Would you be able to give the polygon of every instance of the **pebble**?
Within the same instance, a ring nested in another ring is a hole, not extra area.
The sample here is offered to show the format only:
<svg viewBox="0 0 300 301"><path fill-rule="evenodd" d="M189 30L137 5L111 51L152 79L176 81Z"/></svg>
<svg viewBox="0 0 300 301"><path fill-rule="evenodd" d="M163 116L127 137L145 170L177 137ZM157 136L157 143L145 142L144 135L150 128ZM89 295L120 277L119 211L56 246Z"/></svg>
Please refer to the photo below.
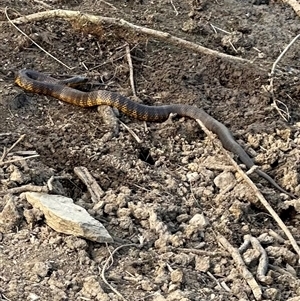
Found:
<svg viewBox="0 0 300 301"><path fill-rule="evenodd" d="M214 180L214 184L221 190L226 188L230 185L231 185L236 182L236 180L234 176L231 172L225 171L223 172L217 176L216 176Z"/></svg>

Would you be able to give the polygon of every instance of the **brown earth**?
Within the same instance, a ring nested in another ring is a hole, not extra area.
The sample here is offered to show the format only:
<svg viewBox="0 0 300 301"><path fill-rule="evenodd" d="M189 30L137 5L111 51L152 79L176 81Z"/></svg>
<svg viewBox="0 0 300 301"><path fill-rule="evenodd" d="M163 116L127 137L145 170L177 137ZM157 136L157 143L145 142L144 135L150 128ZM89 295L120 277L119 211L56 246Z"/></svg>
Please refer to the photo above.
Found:
<svg viewBox="0 0 300 301"><path fill-rule="evenodd" d="M255 300L252 292L231 258L217 242L218 232L238 249L247 233L259 238L264 233L269 239L261 239L271 265L268 271L271 281L259 282L263 293L263 300L286 300L300 295L299 266L296 262L296 256L288 241L275 238L273 231L284 236L275 221L261 206L257 206L257 198L246 182L240 181L226 193L219 186L220 175L226 180L238 177L227 158L203 133L195 121L177 117L165 123L146 123L131 119L121 114L120 119L143 141L139 144L122 124L118 136L109 135L112 130L95 109L81 109L48 97L26 94L14 84L14 75L20 69L29 68L59 76L79 74L91 78L91 89L107 89L132 97L125 46L130 44L137 95L142 102L148 104L186 103L199 106L230 128L236 138L254 158L257 164L290 192L300 195L298 164L300 156L299 123L300 59L299 42L295 43L279 63L274 82L274 96L281 101L278 107L289 112L291 118L286 122L272 105L273 100L264 88L269 84L269 73L273 63L284 48L300 31L300 19L289 6L279 1L222 0L218 1L178 1L174 0L114 1L71 0L59 1L15 1L1 0L1 21L5 21L4 8L8 5L10 18L45 10L45 4L52 8L70 9L105 16L122 18L135 24L163 31L221 52L253 61L250 65L229 62L213 56L202 55L146 37L107 27L94 36L61 19L33 22L19 27L30 35L45 49L73 69L69 70L26 40L16 29L6 23L1 25L0 40L0 149L9 148L22 134L27 135L12 151L35 151L41 156L33 159L0 166L1 190L28 184L44 185L51 176L67 176L71 179L60 180L61 193L72 198L102 222L117 242L108 247L79 238L56 233L22 197L7 195L0 198L0 212L10 198L16 205L18 218L10 227L2 227L0 238L0 300L122 300L103 282L101 270L111 251L122 244L139 242L139 236L144 238L143 247L123 247L114 256L114 261L105 274L107 281L127 300ZM299 217L296 210L286 210L288 197L280 193L254 173L251 178L283 219L296 239L300 241ZM92 204L85 187L72 171L77 166L86 166L106 193L98 204ZM191 227L190 220L204 214L208 224L203 227ZM256 256L247 266L255 278L257 267Z"/></svg>

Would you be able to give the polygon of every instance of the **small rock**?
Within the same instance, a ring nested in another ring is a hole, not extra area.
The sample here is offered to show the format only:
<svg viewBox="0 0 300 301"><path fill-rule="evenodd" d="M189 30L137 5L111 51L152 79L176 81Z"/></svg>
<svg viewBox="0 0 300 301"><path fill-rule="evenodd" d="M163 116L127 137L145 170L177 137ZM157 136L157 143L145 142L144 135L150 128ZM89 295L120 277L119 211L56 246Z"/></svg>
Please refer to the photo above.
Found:
<svg viewBox="0 0 300 301"><path fill-rule="evenodd" d="M176 219L179 223L185 222L189 219L189 215L185 213L184 214L178 215Z"/></svg>
<svg viewBox="0 0 300 301"><path fill-rule="evenodd" d="M198 271L206 273L209 270L210 266L210 260L209 256L196 256L195 261L195 270Z"/></svg>
<svg viewBox="0 0 300 301"><path fill-rule="evenodd" d="M275 242L275 240L274 236L272 236L267 233L265 233L261 234L258 238L259 242L262 244L271 244Z"/></svg>
<svg viewBox="0 0 300 301"><path fill-rule="evenodd" d="M216 176L214 180L214 184L221 190L226 188L230 185L231 185L236 182L236 180L234 176L231 172L225 171L223 172L217 176Z"/></svg>
<svg viewBox="0 0 300 301"><path fill-rule="evenodd" d="M253 266L257 263L259 258L261 255L259 251L255 249L249 249L244 252L242 256L243 256L244 262L249 266Z"/></svg>
<svg viewBox="0 0 300 301"><path fill-rule="evenodd" d="M234 215L236 221L238 221L243 215L249 211L249 207L250 205L243 202L241 202L237 200L235 200L232 204L229 209L230 213Z"/></svg>
<svg viewBox="0 0 300 301"><path fill-rule="evenodd" d="M282 299L280 297L280 290L279 290L275 288L267 288L264 292L264 296L266 299L273 300L278 300Z"/></svg>
<svg viewBox="0 0 300 301"><path fill-rule="evenodd" d="M16 166L13 166L13 171L10 175L10 180L19 184L23 184L28 180L28 176L27 178Z"/></svg>
<svg viewBox="0 0 300 301"><path fill-rule="evenodd" d="M285 247L269 246L266 249L265 247L266 253L267 251L268 256L275 258L281 261L283 260L293 266L296 264L297 258L296 254L291 251Z"/></svg>
<svg viewBox="0 0 300 301"><path fill-rule="evenodd" d="M167 300L170 301L174 301L178 300L183 301L189 301L189 299L185 297L186 292L185 294L182 290L177 289L176 291L172 291L172 292L168 294Z"/></svg>
<svg viewBox="0 0 300 301"><path fill-rule="evenodd" d="M113 242L112 238L100 222L90 216L85 209L75 204L72 199L58 195L50 195L42 193L31 192L27 192L26 195L27 200L32 206L41 210L45 216L47 224L57 232L83 237L87 239L101 243L106 242Z"/></svg>
<svg viewBox="0 0 300 301"><path fill-rule="evenodd" d="M81 291L82 295L87 297L92 299L88 299L90 300L94 300L109 301L110 299L106 293L103 290L96 276L90 276L83 279L83 288Z"/></svg>
<svg viewBox="0 0 300 301"><path fill-rule="evenodd" d="M300 297L298 296L297 297L293 297L286 300L288 301L300 301Z"/></svg>
<svg viewBox="0 0 300 301"><path fill-rule="evenodd" d="M182 283L183 281L183 276L184 276L182 271L177 269L177 270L172 271L171 274L171 281L174 283Z"/></svg>
<svg viewBox="0 0 300 301"><path fill-rule="evenodd" d="M206 217L202 214L197 213L190 219L189 224L185 227L185 231L184 231L187 236L187 237L191 237L194 233L198 233L200 231L204 230L207 225L208 225L208 221Z"/></svg>
<svg viewBox="0 0 300 301"><path fill-rule="evenodd" d="M48 262L36 262L33 267L33 272L39 276L39 277L43 278L47 276L49 272L52 267L50 263Z"/></svg>
<svg viewBox="0 0 300 301"><path fill-rule="evenodd" d="M197 172L193 172L191 173L187 173L187 174L186 176L189 182L196 182L200 177L198 173Z"/></svg>
<svg viewBox="0 0 300 301"><path fill-rule="evenodd" d="M29 293L27 300L34 301L38 300L41 298L39 296L33 293Z"/></svg>
<svg viewBox="0 0 300 301"><path fill-rule="evenodd" d="M20 222L22 217L19 213L15 204L14 198L12 196L7 202L2 211L0 214L0 231L6 233L14 229L18 226Z"/></svg>
<svg viewBox="0 0 300 301"><path fill-rule="evenodd" d="M32 225L39 221L41 221L43 218L43 213L39 210L35 208L31 208L33 209L25 209L23 213L24 216L27 223Z"/></svg>
<svg viewBox="0 0 300 301"><path fill-rule="evenodd" d="M158 293L154 295L153 300L154 301L166 301L166 298L159 293Z"/></svg>
<svg viewBox="0 0 300 301"><path fill-rule="evenodd" d="M175 283L170 283L168 290L168 294L169 293L176 291L179 287L178 283L174 284ZM169 301L169 298L168 299Z"/></svg>
<svg viewBox="0 0 300 301"><path fill-rule="evenodd" d="M153 281L152 283L148 280L142 280L141 282L140 280L141 289L145 291L153 291Z"/></svg>

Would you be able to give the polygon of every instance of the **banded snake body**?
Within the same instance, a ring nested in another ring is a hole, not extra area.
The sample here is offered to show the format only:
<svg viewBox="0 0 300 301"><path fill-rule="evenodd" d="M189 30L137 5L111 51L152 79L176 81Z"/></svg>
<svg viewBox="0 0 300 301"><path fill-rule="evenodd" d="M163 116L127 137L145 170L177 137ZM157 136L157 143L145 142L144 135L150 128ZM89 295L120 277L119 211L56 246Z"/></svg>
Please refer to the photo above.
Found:
<svg viewBox="0 0 300 301"><path fill-rule="evenodd" d="M113 106L125 114L136 119L145 121L160 122L166 121L171 113L202 121L206 128L216 134L221 141L224 148L232 152L238 156L241 162L245 164L248 169L254 166L254 162L241 146L236 142L228 128L208 114L202 109L197 107L183 104L174 104L159 106L149 106L137 103L117 93L105 90L101 90L88 92L83 92L73 88L74 83L83 81L84 78L76 77L65 80L59 80L34 70L25 69L18 72L15 83L25 90L31 92L51 96L62 101L78 106L85 107L89 107L103 105ZM294 195L288 192L278 185L270 176L260 169L256 169L255 172L266 180L278 190L294 198Z"/></svg>

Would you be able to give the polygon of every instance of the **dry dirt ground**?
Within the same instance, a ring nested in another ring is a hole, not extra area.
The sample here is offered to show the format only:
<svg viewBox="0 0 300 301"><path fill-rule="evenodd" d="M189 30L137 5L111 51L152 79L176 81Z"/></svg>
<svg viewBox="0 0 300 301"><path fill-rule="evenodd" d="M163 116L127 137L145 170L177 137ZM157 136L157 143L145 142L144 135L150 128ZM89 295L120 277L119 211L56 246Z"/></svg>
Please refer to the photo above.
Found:
<svg viewBox="0 0 300 301"><path fill-rule="evenodd" d="M73 69L69 70L29 42L11 25L2 23L0 35L0 150L11 147L21 135L27 135L11 152L15 156L21 151L36 151L40 157L0 165L1 192L26 184L43 185L53 176L66 176L60 181L60 193L71 198L103 223L116 242L107 246L56 232L46 225L45 220L19 195L0 195L0 212L10 199L16 206L16 221L1 226L0 241L0 300L123 300L102 281L101 272L110 252L122 244L138 243L141 236L144 240L142 247L124 247L114 254L114 261L105 272L106 280L127 300L255 300L253 293L230 255L217 241L221 234L236 248L240 248L246 234L260 239L269 259L267 279L260 281L257 273L259 253L251 248L243 255L248 268L263 291L263 300L288 300L300 296L299 267L296 254L278 225L259 203L253 191L244 181L236 182L238 175L225 155L202 131L194 120L178 117L163 123L144 123L121 114L117 117L141 139L140 144L122 124L117 135L110 135L112 129L96 109L84 109L60 102L50 97L27 94L14 84L14 73L26 67L58 76L79 74L90 77L91 89L107 89L132 97L125 46L128 42L131 50L136 90L139 101L151 105L183 103L199 106L230 128L238 142L254 157L257 164L290 192L300 195L299 169L300 151L299 108L300 74L300 59L299 42L295 43L279 63L274 82L274 96L281 101L279 108L289 112L290 118L286 122L272 104L273 100L264 88L269 85L269 73L273 63L284 48L300 31L300 20L291 7L278 1L221 0L217 1L185 0L102 1L80 0L9 1L1 0L1 22L6 20L4 9L8 5L11 19L47 9L61 8L126 19L135 24L163 31L218 51L253 61L250 65L233 63L213 56L203 55L150 38L109 27L89 33L61 19L33 22L19 27L32 37L45 49ZM300 241L299 215L287 196L280 193L255 173L251 178L290 229L296 240ZM105 192L99 203L92 203L85 187L73 172L75 166L86 166ZM230 182L235 183L231 189L225 190Z"/></svg>

